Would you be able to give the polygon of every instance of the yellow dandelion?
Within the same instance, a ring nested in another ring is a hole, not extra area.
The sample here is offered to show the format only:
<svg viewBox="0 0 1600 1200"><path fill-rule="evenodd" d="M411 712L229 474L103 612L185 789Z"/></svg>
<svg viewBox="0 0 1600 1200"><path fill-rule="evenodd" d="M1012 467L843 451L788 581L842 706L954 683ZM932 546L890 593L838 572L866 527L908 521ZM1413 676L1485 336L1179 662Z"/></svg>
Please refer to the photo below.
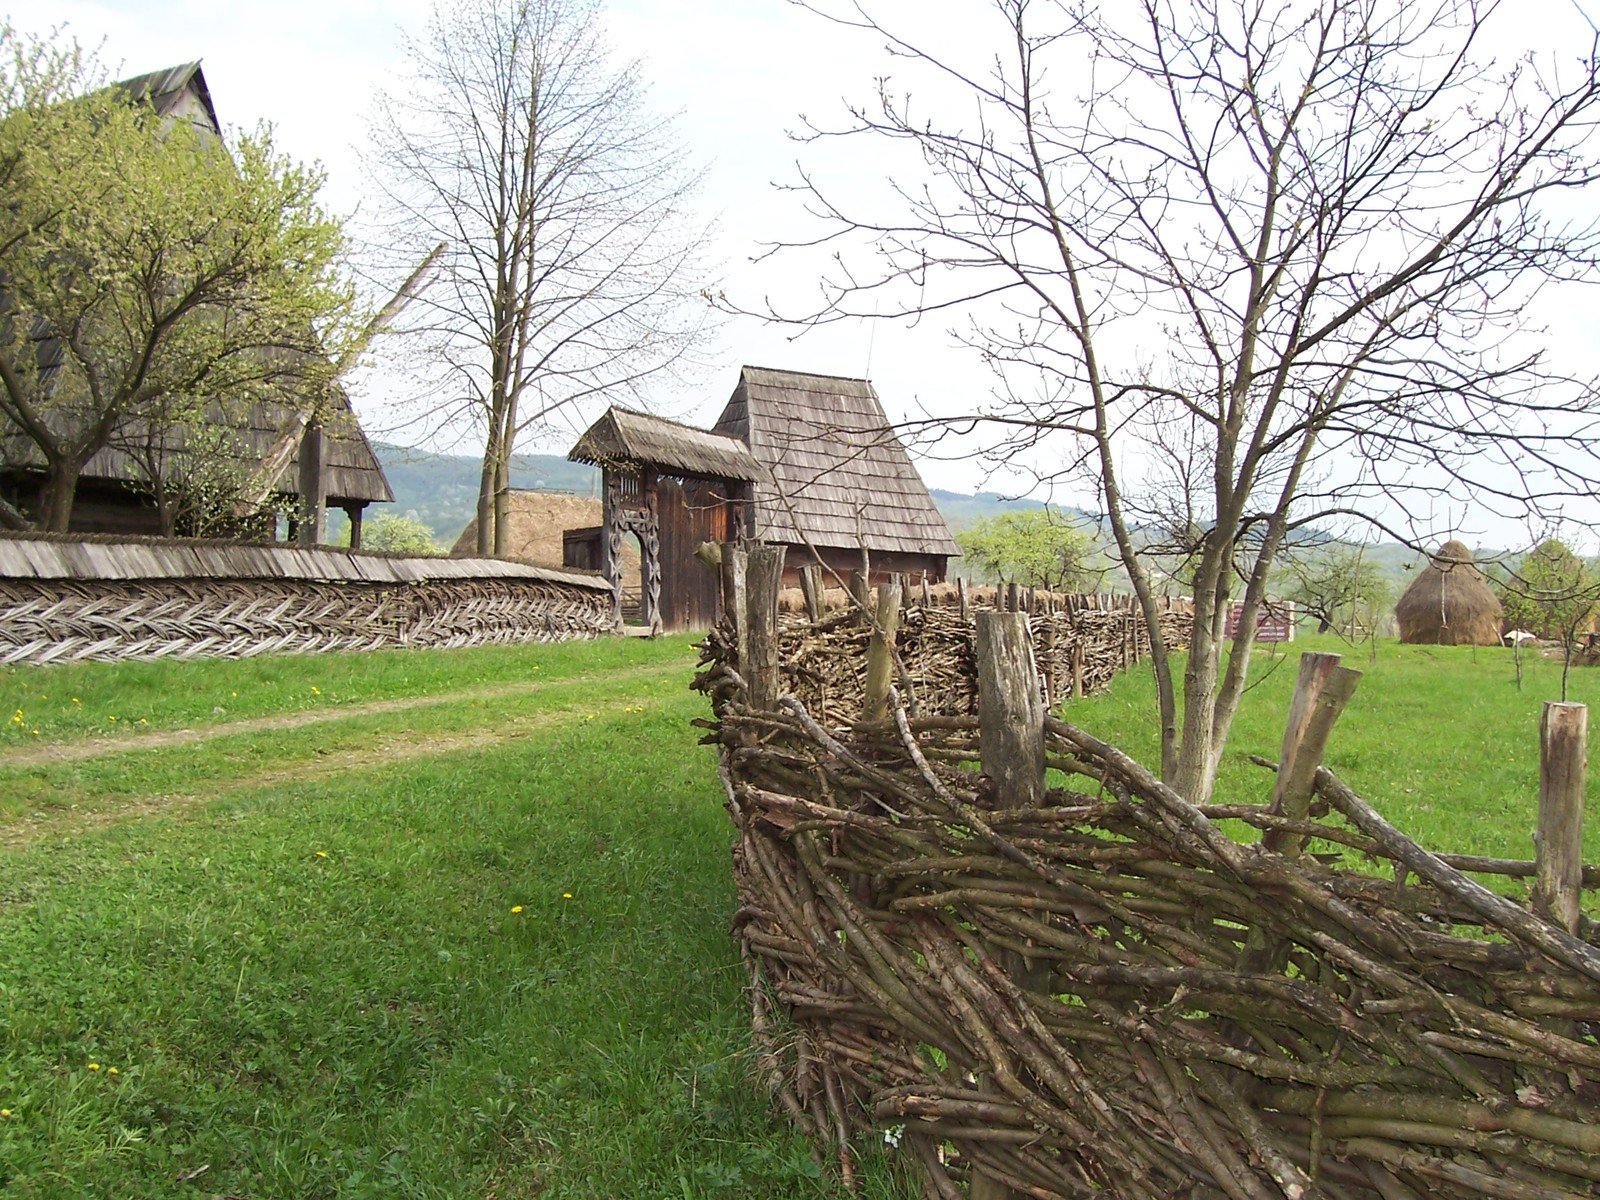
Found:
<svg viewBox="0 0 1600 1200"><path fill-rule="evenodd" d="M513 914L520 914L523 910L523 906L519 905L513 905L509 911Z"/></svg>
<svg viewBox="0 0 1600 1200"><path fill-rule="evenodd" d="M321 696L321 691L317 686L313 685L310 689L313 695Z"/></svg>
<svg viewBox="0 0 1600 1200"><path fill-rule="evenodd" d="M110 715L108 718L110 722L114 723L119 719L114 715Z"/></svg>
<svg viewBox="0 0 1600 1200"><path fill-rule="evenodd" d="M12 1111L7 1108L0 1108L0 1119L10 1118L12 1115Z"/></svg>
<svg viewBox="0 0 1600 1200"><path fill-rule="evenodd" d="M24 723L24 712L19 708L14 713L11 719L12 723L15 724L20 725Z"/></svg>
<svg viewBox="0 0 1600 1200"><path fill-rule="evenodd" d="M81 706L81 699L75 696L71 698L71 702L75 705Z"/></svg>
<svg viewBox="0 0 1600 1200"><path fill-rule="evenodd" d="M237 698L238 694L236 690L230 693L232 698Z"/></svg>
<svg viewBox="0 0 1600 1200"><path fill-rule="evenodd" d="M91 1061L87 1065L87 1069L91 1071L99 1071L101 1068L98 1062Z"/></svg>
<svg viewBox="0 0 1600 1200"><path fill-rule="evenodd" d="M107 1075L119 1075L119 1070L114 1066L107 1068Z"/></svg>
<svg viewBox="0 0 1600 1200"><path fill-rule="evenodd" d="M314 852L316 857L325 859L329 857L327 852L323 850L318 850Z"/></svg>
<svg viewBox="0 0 1600 1200"><path fill-rule="evenodd" d="M569 900L573 898L573 894L569 892L564 892L561 898Z"/></svg>

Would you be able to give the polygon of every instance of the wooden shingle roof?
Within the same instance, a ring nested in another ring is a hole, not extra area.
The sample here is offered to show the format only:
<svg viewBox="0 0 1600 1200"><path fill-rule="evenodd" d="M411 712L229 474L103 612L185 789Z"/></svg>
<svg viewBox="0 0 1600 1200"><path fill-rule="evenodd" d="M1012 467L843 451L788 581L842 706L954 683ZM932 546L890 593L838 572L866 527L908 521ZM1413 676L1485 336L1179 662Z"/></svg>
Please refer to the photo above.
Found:
<svg viewBox="0 0 1600 1200"><path fill-rule="evenodd" d="M816 546L951 556L961 552L899 439L895 436L870 381L746 366L714 430L746 442L754 458L771 474L756 483L756 536L764 540L794 544L807 541Z"/></svg>
<svg viewBox="0 0 1600 1200"><path fill-rule="evenodd" d="M750 482L763 475L747 446L738 437L711 432L667 419L613 406L582 435L568 455L569 460L600 466L622 466L632 468L647 464L669 474Z"/></svg>
<svg viewBox="0 0 1600 1200"><path fill-rule="evenodd" d="M332 400L333 414L324 417L324 493L328 503L393 502L393 492L342 388L336 388ZM220 138L220 125L200 63L190 62L126 79L112 85L136 103L149 103L160 117L188 121L203 132ZM257 466L297 417L291 403L276 400L215 402L206 412L202 423L228 432L241 469L247 473ZM82 477L138 485L149 482L132 450L161 459L182 453L190 431L180 427L156 431L147 420L128 418L115 429L109 443L87 460ZM7 467L43 469L47 463L36 445L19 431L0 424L0 459ZM40 325L34 333L42 386L48 390L53 375L64 366L61 342ZM271 490L281 495L299 496L298 448ZM58 403L46 409L42 419L56 433L71 429L80 415ZM288 351L261 351L288 357Z"/></svg>

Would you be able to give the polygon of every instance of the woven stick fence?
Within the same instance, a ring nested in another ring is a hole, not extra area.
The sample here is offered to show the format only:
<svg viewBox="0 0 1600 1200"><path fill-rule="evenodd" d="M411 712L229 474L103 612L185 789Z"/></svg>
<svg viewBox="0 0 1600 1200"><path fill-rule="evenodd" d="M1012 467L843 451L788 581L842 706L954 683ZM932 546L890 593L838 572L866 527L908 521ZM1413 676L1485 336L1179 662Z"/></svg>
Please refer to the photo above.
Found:
<svg viewBox="0 0 1600 1200"><path fill-rule="evenodd" d="M852 724L819 720L796 696L781 694L775 618L753 603L746 628L721 628L706 639L704 673L736 840L737 918L761 1073L785 1108L850 1182L854 1139L869 1131L902 1146L924 1170L926 1195L1060 1198L1161 1197L1568 1200L1600 1193L1600 933L1574 906L1565 923L1535 913L1462 873L1543 877L1549 865L1431 854L1307 756L1295 757L1278 784L1305 776L1305 804L1189 803L1121 752L1062 720L917 714L891 702L886 719ZM1018 762L1036 751L1039 791L1018 804ZM1600 872L1566 861L1567 888L1600 886ZM1228 828L1259 830L1266 845L1242 842Z"/></svg>
<svg viewBox="0 0 1600 1200"><path fill-rule="evenodd" d="M1148 657L1146 623L1140 611L1124 607L1084 607L1047 612L1036 611L1028 617L1042 697L1047 708L1066 698L1102 691L1116 675ZM801 615L781 615L780 662L786 689L823 723L847 723L857 718L863 709L873 623L846 609L814 622ZM970 715L978 710L973 619L951 608L914 605L901 611L895 637L894 681L902 701L913 715ZM1176 650L1188 646L1188 610L1181 601L1166 602L1160 621L1165 644Z"/></svg>
<svg viewBox="0 0 1600 1200"><path fill-rule="evenodd" d="M311 580L216 579L115 581L0 579L0 664L245 657L266 653L308 653L406 647L455 647L557 640L594 636L611 630L609 596L605 592L525 579L431 580L405 584L335 583Z"/></svg>

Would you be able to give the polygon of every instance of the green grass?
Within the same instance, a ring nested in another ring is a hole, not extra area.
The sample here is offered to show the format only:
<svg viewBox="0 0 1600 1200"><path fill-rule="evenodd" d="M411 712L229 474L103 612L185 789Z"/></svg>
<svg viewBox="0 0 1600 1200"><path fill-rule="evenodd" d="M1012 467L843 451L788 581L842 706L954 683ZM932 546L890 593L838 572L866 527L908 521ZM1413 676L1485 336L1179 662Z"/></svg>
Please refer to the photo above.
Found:
<svg viewBox="0 0 1600 1200"><path fill-rule="evenodd" d="M24 712L0 737L0 940L0 1110L0 1197L43 1197L824 1197L831 1191L749 1078L741 979L727 926L733 903L726 821L712 758L687 722L705 709L686 688L693 659L686 638L541 647L0 671L6 713ZM1327 762L1396 823L1433 848L1527 857L1536 800L1538 705L1557 694L1557 666L1530 661L1519 693L1508 652L1387 645L1346 654L1367 676L1336 732ZM1261 799L1272 782L1246 755L1275 757L1299 651L1338 645L1310 639L1279 660L1262 650L1219 782L1218 799ZM1151 763L1157 757L1151 681L1136 670L1105 695L1072 704L1068 717ZM864 1191L873 1200L915 1194L874 1161ZM1600 673L1574 672L1572 698L1600 701ZM1600 852L1600 821L1589 822L1589 857ZM249 726L288 718L295 728Z"/></svg>
<svg viewBox="0 0 1600 1200"><path fill-rule="evenodd" d="M635 643L610 638L540 647L487 647L464 652L375 651L370 653L259 657L247 660L64 665L48 667L0 667L0 749L193 726L200 727L273 714L334 708L344 705L537 681L541 678L595 678L657 660ZM684 643L679 639L667 642L682 658Z"/></svg>
<svg viewBox="0 0 1600 1200"><path fill-rule="evenodd" d="M1389 641L1352 647L1328 636L1304 638L1281 649L1257 648L1252 661L1252 684L1232 729L1215 794L1219 801L1260 802L1271 792L1272 774L1247 761L1251 753L1277 760L1300 653L1310 649L1344 653L1346 665L1364 671L1364 678L1334 732L1324 762L1404 831L1435 851L1531 858L1539 771L1538 719L1544 701L1560 699L1560 665L1525 653L1522 689L1518 690L1511 650L1491 647L1408 646ZM1160 762L1153 679L1142 667L1120 680L1109 693L1070 703L1066 717L1153 767ZM1590 772L1585 860L1600 859L1600 772ZM1568 699L1600 706L1600 669L1572 669Z"/></svg>
<svg viewBox="0 0 1600 1200"><path fill-rule="evenodd" d="M704 703L685 690L692 659L685 639L540 648L86 668L7 674L63 742L84 734L60 700L145 715L155 728L207 719L218 693L240 692L226 719L298 709L312 680L331 704L547 678L549 688L269 733L233 733L184 747L128 749L34 768L0 768L0 789L33 786L36 800L99 819L27 825L31 812L0 817L23 844L0 855L0 1110L0 1195L10 1197L822 1197L832 1192L749 1078L741 978L727 926L733 903L727 827L712 759L688 724ZM865 1194L882 1199L913 1194L873 1163Z"/></svg>

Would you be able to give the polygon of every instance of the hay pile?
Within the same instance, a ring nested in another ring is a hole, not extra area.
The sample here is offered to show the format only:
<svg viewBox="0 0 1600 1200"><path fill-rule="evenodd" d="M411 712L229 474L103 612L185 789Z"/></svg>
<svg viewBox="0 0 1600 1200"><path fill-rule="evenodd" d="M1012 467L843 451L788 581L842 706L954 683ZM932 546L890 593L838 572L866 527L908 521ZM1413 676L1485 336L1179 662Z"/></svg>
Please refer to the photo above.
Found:
<svg viewBox="0 0 1600 1200"><path fill-rule="evenodd" d="M1470 645L1500 645L1502 606L1465 544L1453 539L1440 547L1398 602L1395 612L1401 642L1412 644Z"/></svg>

